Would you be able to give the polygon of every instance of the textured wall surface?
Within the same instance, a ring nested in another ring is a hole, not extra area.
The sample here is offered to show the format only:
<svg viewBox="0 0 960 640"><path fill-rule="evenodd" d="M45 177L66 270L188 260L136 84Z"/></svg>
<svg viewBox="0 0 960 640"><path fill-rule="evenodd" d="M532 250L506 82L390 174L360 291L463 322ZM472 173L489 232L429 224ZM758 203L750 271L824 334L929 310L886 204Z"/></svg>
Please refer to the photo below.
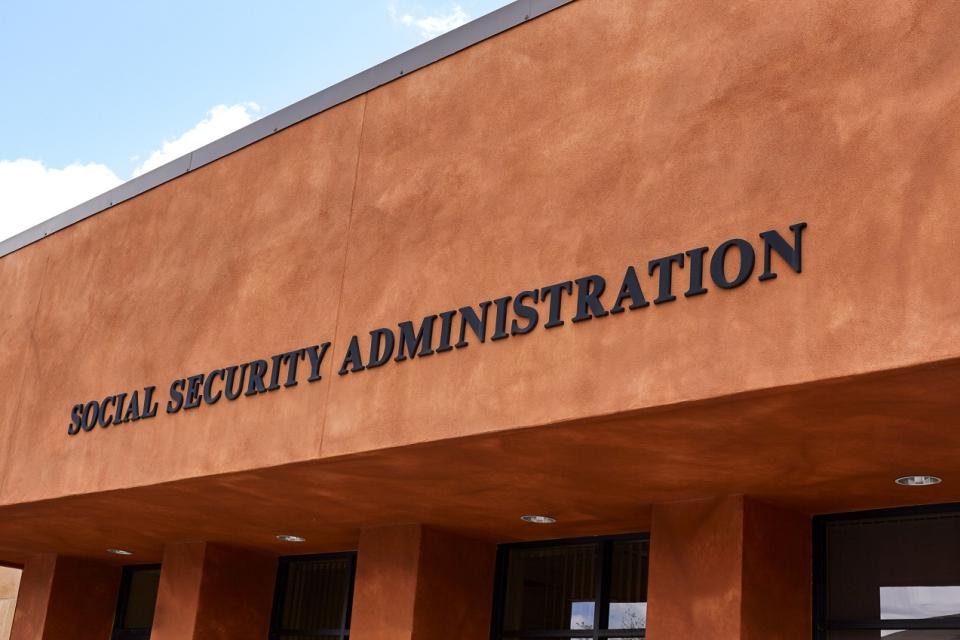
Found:
<svg viewBox="0 0 960 640"><path fill-rule="evenodd" d="M741 2L580 0L302 123L0 260L3 344L0 348L0 502L9 504L587 418L940 360L960 355L959 280L954 240L960 232L959 50L954 45L960 10L955 2ZM646 271L647 260L740 236L759 243L758 232L807 221L802 276L781 265L779 279L745 285L581 323L564 326L342 377L335 375L352 335L596 272L616 288L627 264L638 266L649 299L655 286ZM65 432L73 404L154 383L164 396L170 380L332 339L322 382L72 437Z"/></svg>
<svg viewBox="0 0 960 640"><path fill-rule="evenodd" d="M209 550L248 547L267 555L292 553L275 534L306 536L296 553L359 549L356 637L425 639L451 623L483 631L494 542L633 531L651 531L651 638L801 638L809 633L809 514L959 499L960 383L960 82L960 3L951 1L579 0L348 102L0 259L0 561L25 564L13 640L66 637L77 618L90 635L107 632L120 559L104 559L107 547L130 548L137 562L165 562L158 613L158 638L222 637L231 588L263 597L269 569L232 584L237 558L218 565ZM606 277L608 308L627 266L635 267L648 301L658 293L648 261L741 236L759 249L759 233L805 221L801 275L775 257L779 278L759 282L760 263L742 286L685 297L691 267L675 272L677 300L573 324L572 298L564 299L563 324L536 331L343 376L337 374L355 334L366 350L371 330L592 274ZM68 437L70 407L154 384L162 404L172 380L331 340L320 381L177 413ZM893 484L893 477L916 473L940 474L948 481L918 492ZM552 528L531 528L518 518L528 512L557 516ZM100 592L95 608L68 597L82 589ZM258 606L247 629L265 624L266 606ZM452 567L474 576L458 592Z"/></svg>

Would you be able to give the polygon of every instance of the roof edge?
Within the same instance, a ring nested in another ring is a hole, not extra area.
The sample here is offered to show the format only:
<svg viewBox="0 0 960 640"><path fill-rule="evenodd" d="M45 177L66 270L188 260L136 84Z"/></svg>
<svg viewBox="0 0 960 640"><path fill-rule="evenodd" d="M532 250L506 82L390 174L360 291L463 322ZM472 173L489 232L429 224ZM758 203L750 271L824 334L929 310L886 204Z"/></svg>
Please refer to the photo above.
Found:
<svg viewBox="0 0 960 640"><path fill-rule="evenodd" d="M106 192L0 242L0 257L5 256L74 224L272 135L311 117L438 61L569 3L574 0L516 0L509 4L385 61L266 116L240 129L140 176L134 178Z"/></svg>

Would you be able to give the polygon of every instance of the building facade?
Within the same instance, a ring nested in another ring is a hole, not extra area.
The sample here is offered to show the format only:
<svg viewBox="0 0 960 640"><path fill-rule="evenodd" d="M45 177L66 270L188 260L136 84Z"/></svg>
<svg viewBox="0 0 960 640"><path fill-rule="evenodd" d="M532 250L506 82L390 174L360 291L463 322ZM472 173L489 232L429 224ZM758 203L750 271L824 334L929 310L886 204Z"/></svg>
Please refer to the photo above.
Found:
<svg viewBox="0 0 960 640"><path fill-rule="evenodd" d="M960 73L960 6L957 2L522 0L265 119L0 245L0 564L0 603L14 640L478 639L562 638L928 640L960 639L960 397Z"/></svg>

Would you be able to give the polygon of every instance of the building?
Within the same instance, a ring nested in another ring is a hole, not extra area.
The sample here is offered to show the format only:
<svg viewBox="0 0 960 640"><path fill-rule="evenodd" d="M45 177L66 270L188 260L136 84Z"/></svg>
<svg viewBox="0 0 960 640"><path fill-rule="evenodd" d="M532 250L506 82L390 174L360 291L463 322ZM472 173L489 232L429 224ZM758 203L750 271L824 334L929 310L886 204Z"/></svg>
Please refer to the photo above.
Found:
<svg viewBox="0 0 960 640"><path fill-rule="evenodd" d="M356 640L558 638L936 640L960 637L960 359L960 47L960 6L957 2L522 0L322 92L0 245L0 562L0 609L14 640L349 638Z"/></svg>

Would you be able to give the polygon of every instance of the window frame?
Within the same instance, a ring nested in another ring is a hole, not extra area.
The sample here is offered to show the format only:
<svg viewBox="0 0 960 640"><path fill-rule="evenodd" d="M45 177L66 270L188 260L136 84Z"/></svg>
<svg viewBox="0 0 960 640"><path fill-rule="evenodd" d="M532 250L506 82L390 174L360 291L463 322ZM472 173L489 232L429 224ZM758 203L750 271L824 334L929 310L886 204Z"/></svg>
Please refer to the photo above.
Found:
<svg viewBox="0 0 960 640"><path fill-rule="evenodd" d="M131 586L133 574L140 571L160 570L162 575L162 564L138 564L136 565L123 565L115 611L113 628L111 634L111 640L149 640L152 631L152 627L144 629L128 629L121 626L126 615L129 596L129 590ZM154 613L156 609L156 599L154 605Z"/></svg>
<svg viewBox="0 0 960 640"><path fill-rule="evenodd" d="M632 630L620 630L602 629L608 624L609 608L609 581L612 565L612 551L614 542L631 541L650 541L650 532L640 532L622 534L519 542L498 545L497 552L490 640L501 640L505 637L524 639L547 638L583 638L597 640L608 638L646 638L646 629ZM599 556L595 579L597 596L594 609L594 629L584 630L537 630L515 631L503 629L507 588L509 551L513 549L572 546L580 544L599 544L598 552Z"/></svg>
<svg viewBox="0 0 960 640"><path fill-rule="evenodd" d="M813 517L813 640L827 640L827 633L833 631L894 630L960 630L960 620L948 625L936 619L902 619L877 621L873 620L853 620L833 621L828 619L827 530L829 525L838 522L855 522L867 520L888 519L896 520L909 518L960 515L960 503L935 504L822 515Z"/></svg>
<svg viewBox="0 0 960 640"><path fill-rule="evenodd" d="M281 556L278 560L277 577L275 582L273 603L268 640L277 640L284 635L295 635L319 638L325 636L330 636L345 640L349 640L356 576L357 552L353 551L343 552ZM336 629L317 629L303 630L285 629L280 627L283 610L283 599L286 589L286 584L290 565L299 562L306 562L320 560L336 560L348 558L350 567L350 577L345 601L346 605L341 620L341 627Z"/></svg>

